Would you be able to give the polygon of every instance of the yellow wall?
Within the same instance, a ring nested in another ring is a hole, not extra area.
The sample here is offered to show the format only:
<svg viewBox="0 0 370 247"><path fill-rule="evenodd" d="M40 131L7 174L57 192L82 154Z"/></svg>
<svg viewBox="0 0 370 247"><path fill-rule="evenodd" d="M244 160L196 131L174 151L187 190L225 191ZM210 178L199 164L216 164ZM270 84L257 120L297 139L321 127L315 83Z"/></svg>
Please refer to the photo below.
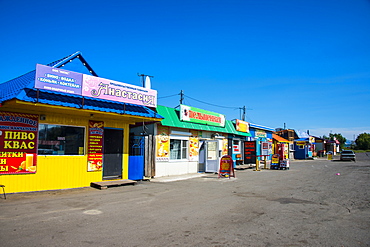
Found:
<svg viewBox="0 0 370 247"><path fill-rule="evenodd" d="M87 172L87 157L86 153L87 145L87 130L89 118L91 119L90 114L74 114L67 110L64 114L47 112L45 120L40 120L39 123L70 125L75 126L82 126L86 128L85 137L85 155L66 156L62 155L61 156L53 155L48 156L40 155L37 158L37 172L34 174L0 175L0 184L5 185L6 193L23 192L47 190L65 189L69 188L88 187L91 182L95 182L102 181L102 171ZM106 119L101 112L99 117L92 120L104 121L105 127L118 128L124 129L124 148L122 174L123 179L128 179L128 163L129 141L129 124L124 122L124 117L121 117L122 120L116 120L109 116ZM34 114L45 114L41 112L31 112Z"/></svg>

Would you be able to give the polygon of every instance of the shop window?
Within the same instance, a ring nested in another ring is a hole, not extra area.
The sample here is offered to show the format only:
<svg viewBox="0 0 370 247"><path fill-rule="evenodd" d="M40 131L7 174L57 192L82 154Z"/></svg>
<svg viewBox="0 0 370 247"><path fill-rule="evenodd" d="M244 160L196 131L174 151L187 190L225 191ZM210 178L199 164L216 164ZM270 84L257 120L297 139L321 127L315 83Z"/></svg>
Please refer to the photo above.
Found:
<svg viewBox="0 0 370 247"><path fill-rule="evenodd" d="M44 124L40 124L39 126L38 155L84 155L85 132L85 127L68 126L56 125Z"/></svg>
<svg viewBox="0 0 370 247"><path fill-rule="evenodd" d="M172 139L170 141L170 159L172 160L176 160L187 159L188 157L188 140L184 140Z"/></svg>

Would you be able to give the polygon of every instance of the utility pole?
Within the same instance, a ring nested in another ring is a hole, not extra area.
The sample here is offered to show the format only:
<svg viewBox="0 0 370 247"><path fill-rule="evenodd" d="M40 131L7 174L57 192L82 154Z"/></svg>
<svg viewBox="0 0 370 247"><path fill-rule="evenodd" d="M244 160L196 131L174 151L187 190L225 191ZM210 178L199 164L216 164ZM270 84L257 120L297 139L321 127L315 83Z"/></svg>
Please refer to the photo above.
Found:
<svg viewBox="0 0 370 247"><path fill-rule="evenodd" d="M245 121L246 113L246 106L244 106L238 109L242 110L241 111L241 120Z"/></svg>
<svg viewBox="0 0 370 247"><path fill-rule="evenodd" d="M183 90L181 90L180 95L180 105L183 104L184 96Z"/></svg>

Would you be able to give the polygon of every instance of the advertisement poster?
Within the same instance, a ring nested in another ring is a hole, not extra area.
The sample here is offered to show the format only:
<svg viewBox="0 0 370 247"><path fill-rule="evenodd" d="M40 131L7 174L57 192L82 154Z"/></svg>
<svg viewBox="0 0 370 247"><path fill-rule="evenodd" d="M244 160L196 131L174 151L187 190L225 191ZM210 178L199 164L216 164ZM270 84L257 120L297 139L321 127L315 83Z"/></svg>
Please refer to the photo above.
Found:
<svg viewBox="0 0 370 247"><path fill-rule="evenodd" d="M228 138L227 140L226 138L222 140L222 155L227 155L228 153Z"/></svg>
<svg viewBox="0 0 370 247"><path fill-rule="evenodd" d="M102 170L103 160L103 142L104 126L104 122L102 121L91 121L90 119L89 123L88 134L88 150L87 148L88 156L88 171L100 171Z"/></svg>
<svg viewBox="0 0 370 247"><path fill-rule="evenodd" d="M98 77L83 74L83 86L82 95L84 96L115 101L153 107L157 107L157 91L150 89L137 86L120 82L110 80Z"/></svg>
<svg viewBox="0 0 370 247"><path fill-rule="evenodd" d="M20 174L35 173L37 169L36 165L37 159L38 126L38 115L7 112L0 112L0 174Z"/></svg>
<svg viewBox="0 0 370 247"><path fill-rule="evenodd" d="M218 178L222 177L220 176L231 177L235 177L235 175L233 165L233 161L231 156L227 155L224 155L220 160L220 166L218 174Z"/></svg>
<svg viewBox="0 0 370 247"><path fill-rule="evenodd" d="M255 164L256 162L256 142L254 141L245 141L244 144L244 163L247 164Z"/></svg>
<svg viewBox="0 0 370 247"><path fill-rule="evenodd" d="M196 137L190 137L189 139L190 145L189 160L192 161L198 161L199 151L199 139Z"/></svg>
<svg viewBox="0 0 370 247"><path fill-rule="evenodd" d="M225 127L225 117L224 115L208 111L193 107L184 105L180 105L180 120L183 121L209 125L221 127Z"/></svg>
<svg viewBox="0 0 370 247"><path fill-rule="evenodd" d="M159 161L169 161L169 150L170 146L169 129L168 127L160 126L159 125L157 129L156 144L156 160Z"/></svg>
<svg viewBox="0 0 370 247"><path fill-rule="evenodd" d="M35 88L65 93L81 95L82 89L82 74L76 72L65 70L59 68L55 68L38 64L36 66Z"/></svg>

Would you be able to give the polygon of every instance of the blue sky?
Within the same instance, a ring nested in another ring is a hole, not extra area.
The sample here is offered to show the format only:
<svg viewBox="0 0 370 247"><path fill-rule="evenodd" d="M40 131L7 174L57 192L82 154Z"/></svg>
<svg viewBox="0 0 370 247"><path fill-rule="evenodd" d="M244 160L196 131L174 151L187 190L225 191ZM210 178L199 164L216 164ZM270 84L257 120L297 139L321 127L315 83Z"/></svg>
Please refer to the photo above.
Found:
<svg viewBox="0 0 370 247"><path fill-rule="evenodd" d="M247 106L246 121L275 128L284 126L302 131L309 130L311 134L319 136L340 133L348 139L364 132L370 133L370 0L364 0L243 0L192 0L184 1L154 0L122 1L70 0L59 1L49 0L0 0L0 69L0 82L4 82L35 69L36 63L46 64L81 50L84 57L100 77L140 85L140 79L136 73L152 74L152 88L158 90L159 104L175 108L179 103L179 94L182 89L186 95L184 104L224 114L230 120L240 117L239 107Z"/></svg>

